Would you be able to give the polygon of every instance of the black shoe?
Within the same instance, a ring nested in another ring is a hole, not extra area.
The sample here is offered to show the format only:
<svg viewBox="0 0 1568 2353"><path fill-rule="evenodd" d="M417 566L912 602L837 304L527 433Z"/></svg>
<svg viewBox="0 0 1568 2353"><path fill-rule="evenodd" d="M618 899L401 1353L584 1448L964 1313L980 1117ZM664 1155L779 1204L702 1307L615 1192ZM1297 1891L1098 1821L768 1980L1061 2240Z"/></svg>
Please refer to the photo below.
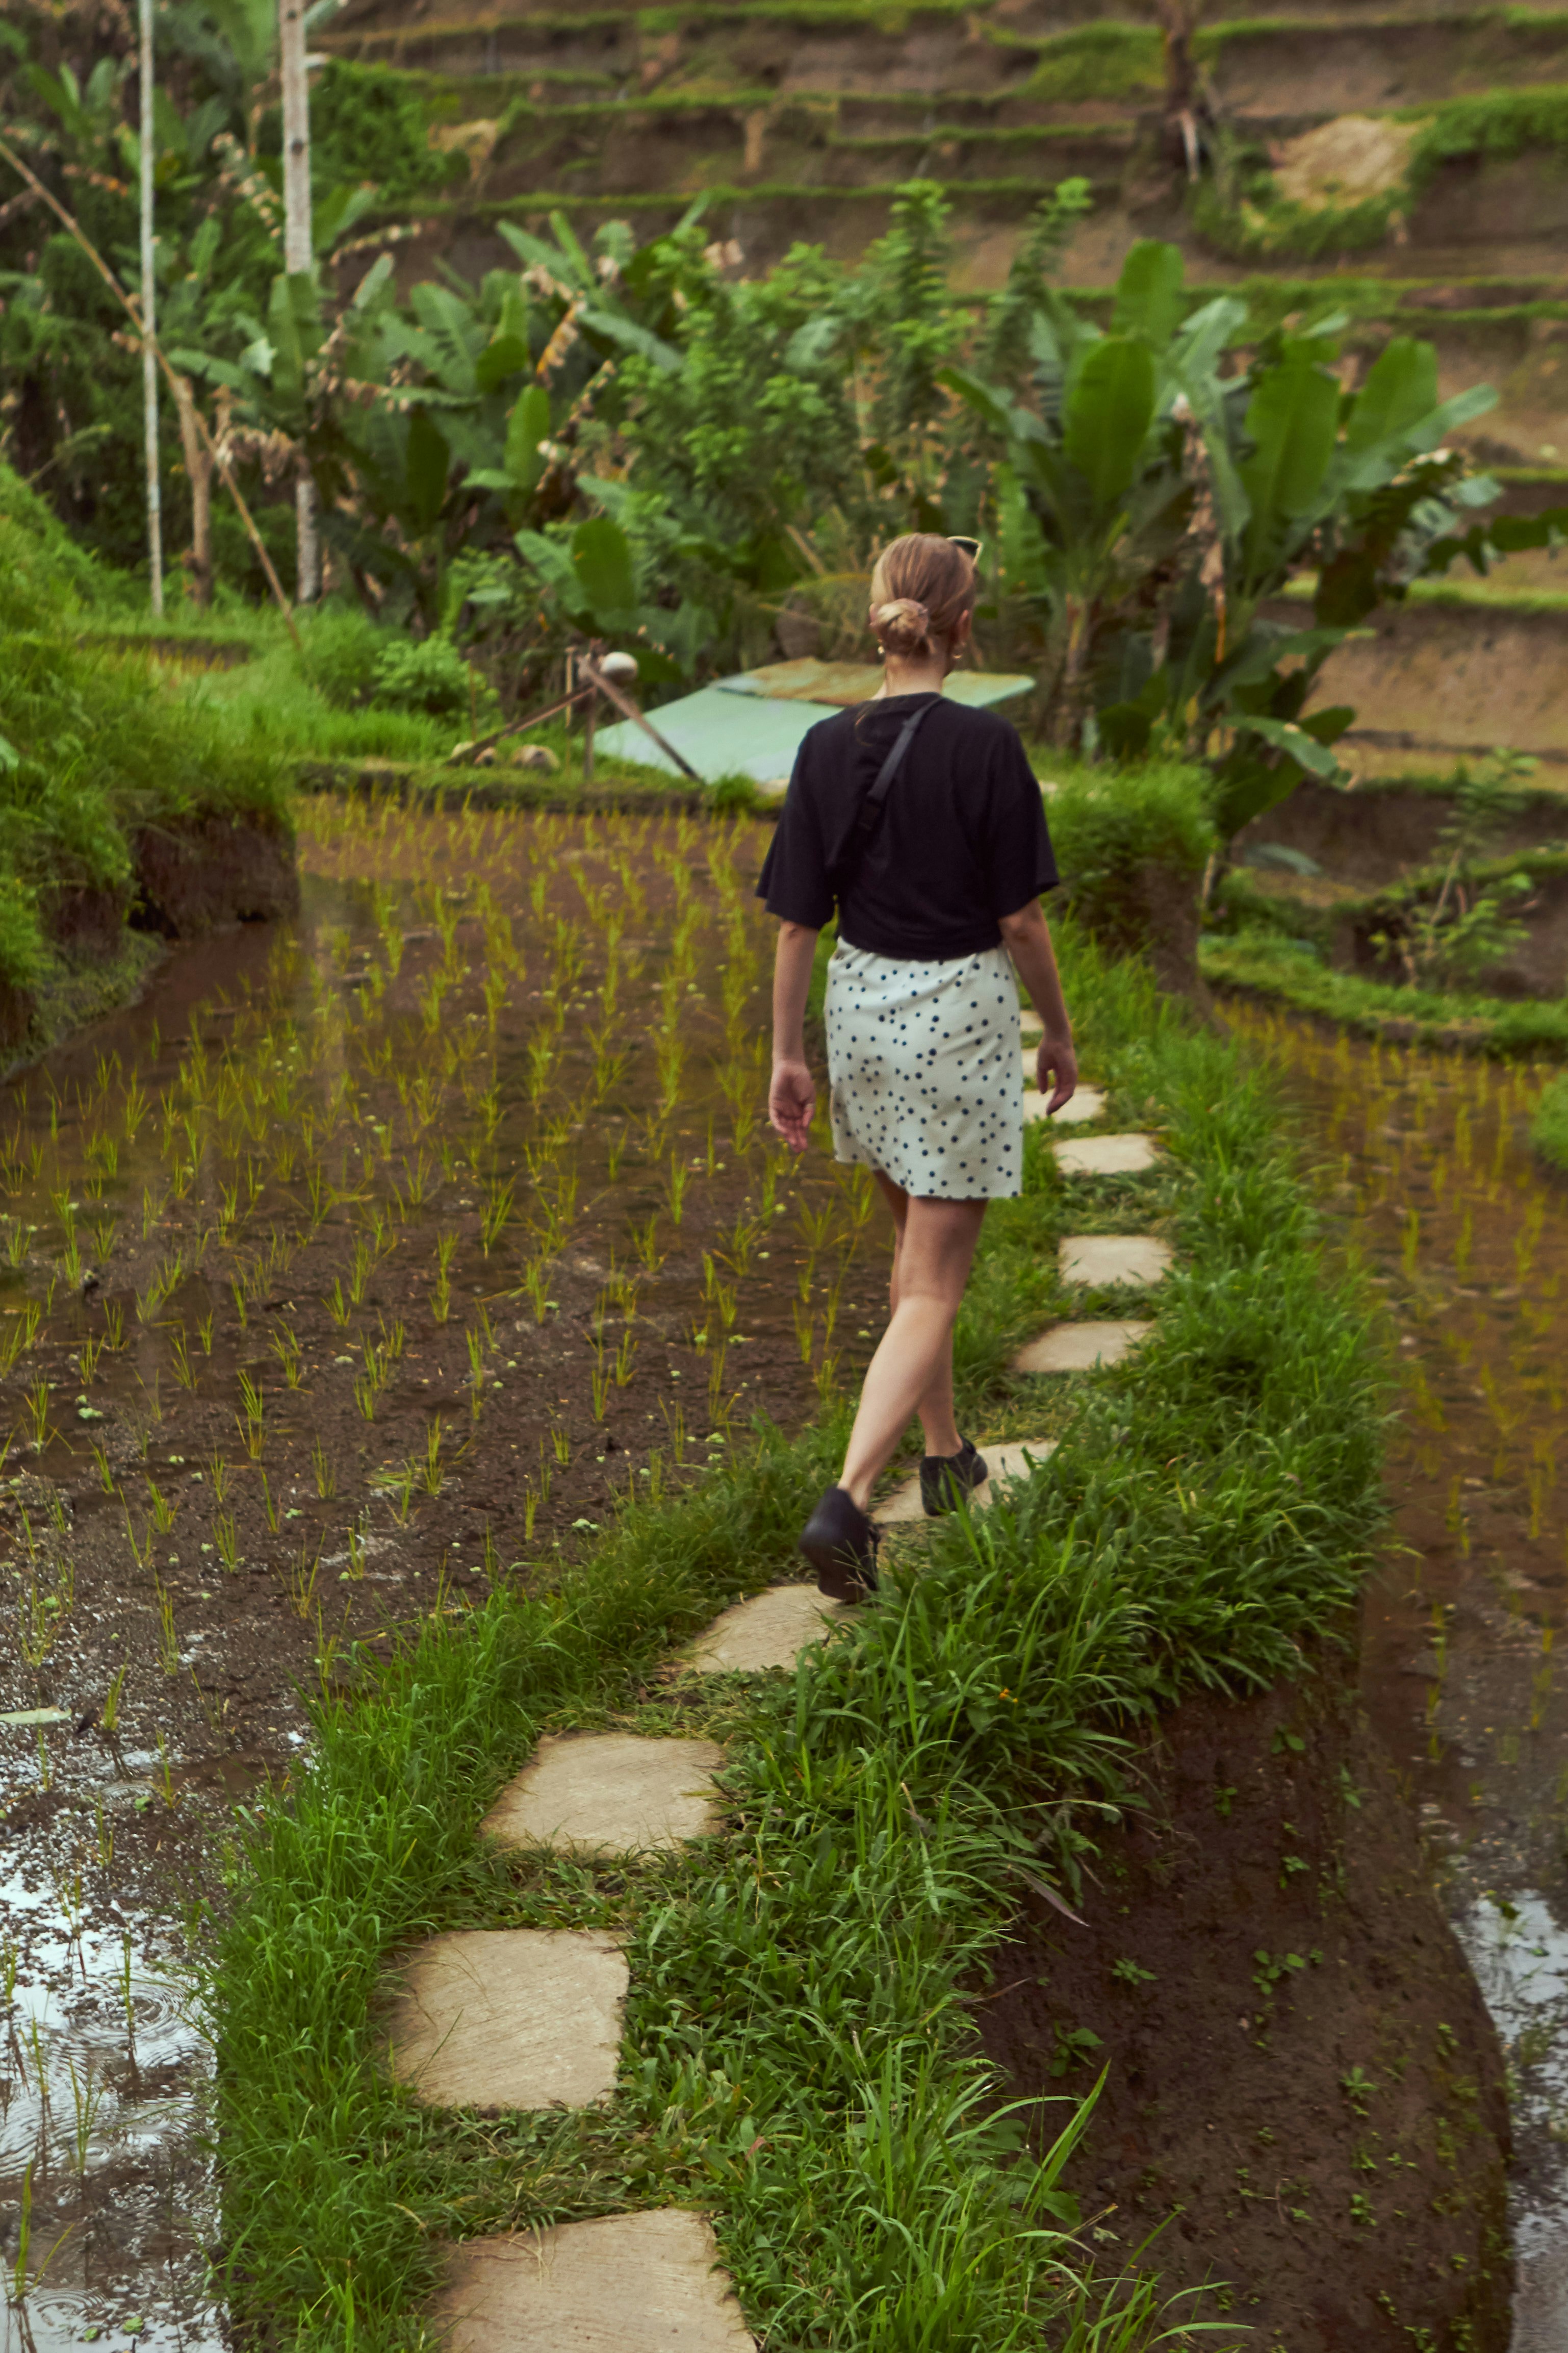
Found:
<svg viewBox="0 0 1568 2353"><path fill-rule="evenodd" d="M920 1470L920 1483L922 1504L927 1516L938 1516L952 1510L964 1493L977 1489L988 1477L988 1466L971 1440L965 1439L957 1456L922 1458Z"/></svg>
<svg viewBox="0 0 1568 2353"><path fill-rule="evenodd" d="M801 1536L798 1547L815 1570L819 1591L831 1598L847 1602L858 1601L878 1588L877 1559L879 1534L869 1518L856 1506L847 1490L835 1486L821 1498Z"/></svg>

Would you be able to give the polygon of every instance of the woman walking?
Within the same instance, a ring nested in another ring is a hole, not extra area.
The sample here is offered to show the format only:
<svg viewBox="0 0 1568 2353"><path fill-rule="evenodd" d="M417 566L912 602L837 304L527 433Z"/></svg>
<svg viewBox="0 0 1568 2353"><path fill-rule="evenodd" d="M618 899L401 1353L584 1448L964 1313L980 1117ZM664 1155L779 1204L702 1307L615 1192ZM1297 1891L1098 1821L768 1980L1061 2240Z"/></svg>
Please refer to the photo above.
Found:
<svg viewBox="0 0 1568 2353"><path fill-rule="evenodd" d="M889 1320L865 1378L839 1483L822 1497L799 1541L825 1594L854 1600L876 1587L878 1532L868 1514L872 1487L917 1414L925 1437L920 1484L926 1513L939 1514L986 1478L986 1464L953 1422L952 1331L988 1200L1022 1189L1022 1074L1017 978L1044 1023L1037 1079L1054 1113L1069 1100L1078 1080L1071 1032L1039 896L1058 881L1038 786L1015 729L998 715L944 698L942 684L968 639L976 589L973 559L953 541L910 533L886 548L872 572L870 620L886 669L879 697L815 725L803 741L758 892L781 923L775 966L770 1122L797 1153L807 1145L816 1092L805 1056L804 1018L818 933L837 909L839 935L828 968L826 1015L835 1156L872 1167L895 1222Z"/></svg>

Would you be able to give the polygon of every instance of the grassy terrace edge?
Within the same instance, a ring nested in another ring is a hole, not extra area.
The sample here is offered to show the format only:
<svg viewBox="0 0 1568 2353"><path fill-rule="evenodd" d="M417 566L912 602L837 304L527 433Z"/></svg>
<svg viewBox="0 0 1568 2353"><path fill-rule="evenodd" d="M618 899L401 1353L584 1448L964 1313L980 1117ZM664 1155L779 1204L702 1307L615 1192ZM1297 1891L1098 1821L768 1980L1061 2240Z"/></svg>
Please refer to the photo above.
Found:
<svg viewBox="0 0 1568 2353"><path fill-rule="evenodd" d="M1199 961L1205 977L1218 989L1235 989L1342 1028L1352 1034L1394 1042L1440 1046L1501 1059L1568 1060L1568 1000L1514 1000L1466 993L1419 990L1332 969L1320 961L1316 947L1260 928L1200 941Z"/></svg>
<svg viewBox="0 0 1568 2353"><path fill-rule="evenodd" d="M419 2316L447 2239L658 2203L708 2208L750 2322L800 2348L982 2343L993 2353L1036 2344L1052 2315L1064 2345L1128 2353L1146 2342L1160 2285L1089 2276L1057 2176L1088 2087L1045 2116L999 2109L963 2001L1034 1873L1071 1891L1100 1822L1132 1801L1131 1752L1152 1715L1196 1686L1242 1693L1298 1673L1318 1637L1342 1638L1379 1522L1381 1378L1360 1297L1321 1264L1313 1215L1266 1076L1155 991L1142 967L1102 965L1063 928L1088 1063L1121 1115L1162 1127L1163 1167L1116 1198L1063 1183L1037 1133L1025 1197L997 1208L959 1333L958 1367L966 1413L1003 1414L1009 1353L1059 1306L1054 1239L1083 1222L1163 1228L1181 1253L1140 1356L1051 1394L1062 1443L1048 1470L979 1521L941 1524L919 1577L894 1567L883 1600L785 1676L647 1686L661 1660L734 1598L791 1573L791 1539L843 1436L841 1406L794 1440L761 1425L703 1472L627 1505L586 1556L524 1590L502 1581L466 1617L436 1614L390 1662L357 1653L316 1704L313 1760L247 1818L204 1986L216 2063L226 2253L235 2308L279 2346L387 2353L429 2342ZM424 2112L379 2066L374 2010L390 1956L441 1928L543 1925L607 1928L625 1943L632 1974L619 2091L610 2109L489 2119ZM684 1853L609 1872L487 1851L475 1826L543 1728L619 1724L726 1737L728 1829Z"/></svg>

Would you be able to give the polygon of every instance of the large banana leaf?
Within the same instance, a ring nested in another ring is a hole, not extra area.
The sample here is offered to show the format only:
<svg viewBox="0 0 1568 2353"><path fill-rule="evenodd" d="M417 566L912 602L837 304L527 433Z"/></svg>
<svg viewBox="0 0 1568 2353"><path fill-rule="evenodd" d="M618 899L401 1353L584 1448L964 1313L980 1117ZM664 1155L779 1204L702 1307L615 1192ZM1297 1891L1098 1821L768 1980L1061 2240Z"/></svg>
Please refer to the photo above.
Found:
<svg viewBox="0 0 1568 2353"><path fill-rule="evenodd" d="M1123 496L1140 468L1155 405L1155 371L1152 353L1142 337L1107 336L1083 354L1069 393L1063 441L1063 453L1086 480L1095 510L1104 512Z"/></svg>
<svg viewBox="0 0 1568 2353"><path fill-rule="evenodd" d="M1335 447L1340 399L1339 384L1303 344L1287 344L1282 363L1260 375L1247 407L1244 427L1254 449L1237 469L1251 511L1243 553L1244 572L1248 582L1258 582L1286 551L1292 523L1311 512Z"/></svg>
<svg viewBox="0 0 1568 2353"><path fill-rule="evenodd" d="M571 546L572 564L585 603L595 619L613 627L635 610L637 601L632 554L626 533L611 517L602 514L587 517L574 532Z"/></svg>
<svg viewBox="0 0 1568 2353"><path fill-rule="evenodd" d="M1112 322L1112 334L1141 334L1156 349L1167 344L1182 314L1184 265L1180 248L1159 240L1146 239L1134 244L1126 257L1118 284Z"/></svg>
<svg viewBox="0 0 1568 2353"><path fill-rule="evenodd" d="M405 486L403 505L414 534L420 537L433 529L439 519L445 498L450 459L447 443L422 404L410 413L405 459Z"/></svg>

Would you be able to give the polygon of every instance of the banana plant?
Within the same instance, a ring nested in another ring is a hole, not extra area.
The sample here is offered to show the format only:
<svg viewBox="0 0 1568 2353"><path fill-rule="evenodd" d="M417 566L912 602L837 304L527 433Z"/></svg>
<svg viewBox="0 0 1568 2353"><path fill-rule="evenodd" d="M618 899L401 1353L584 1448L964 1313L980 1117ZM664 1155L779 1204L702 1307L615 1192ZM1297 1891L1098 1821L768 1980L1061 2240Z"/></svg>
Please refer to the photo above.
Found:
<svg viewBox="0 0 1568 2353"><path fill-rule="evenodd" d="M1227 375L1221 365L1247 326L1246 304L1224 296L1185 316L1180 252L1151 239L1128 255L1107 331L1044 289L1032 330L1034 405L1026 406L959 368L944 373L1001 453L993 491L998 599L1038 628L1056 739L1135 755L1153 744L1206 757L1216 774L1216 818L1226 837L1294 787L1303 775L1337 776L1332 745L1354 714L1305 709L1323 661L1353 625L1426 567L1449 560L1462 511L1496 497L1496 488L1440 446L1449 433L1493 403L1486 386L1439 403L1432 347L1404 336L1386 346L1358 392L1345 392L1337 375L1339 321L1268 335ZM1311 627L1284 617L1279 602L1294 579L1313 575Z"/></svg>

